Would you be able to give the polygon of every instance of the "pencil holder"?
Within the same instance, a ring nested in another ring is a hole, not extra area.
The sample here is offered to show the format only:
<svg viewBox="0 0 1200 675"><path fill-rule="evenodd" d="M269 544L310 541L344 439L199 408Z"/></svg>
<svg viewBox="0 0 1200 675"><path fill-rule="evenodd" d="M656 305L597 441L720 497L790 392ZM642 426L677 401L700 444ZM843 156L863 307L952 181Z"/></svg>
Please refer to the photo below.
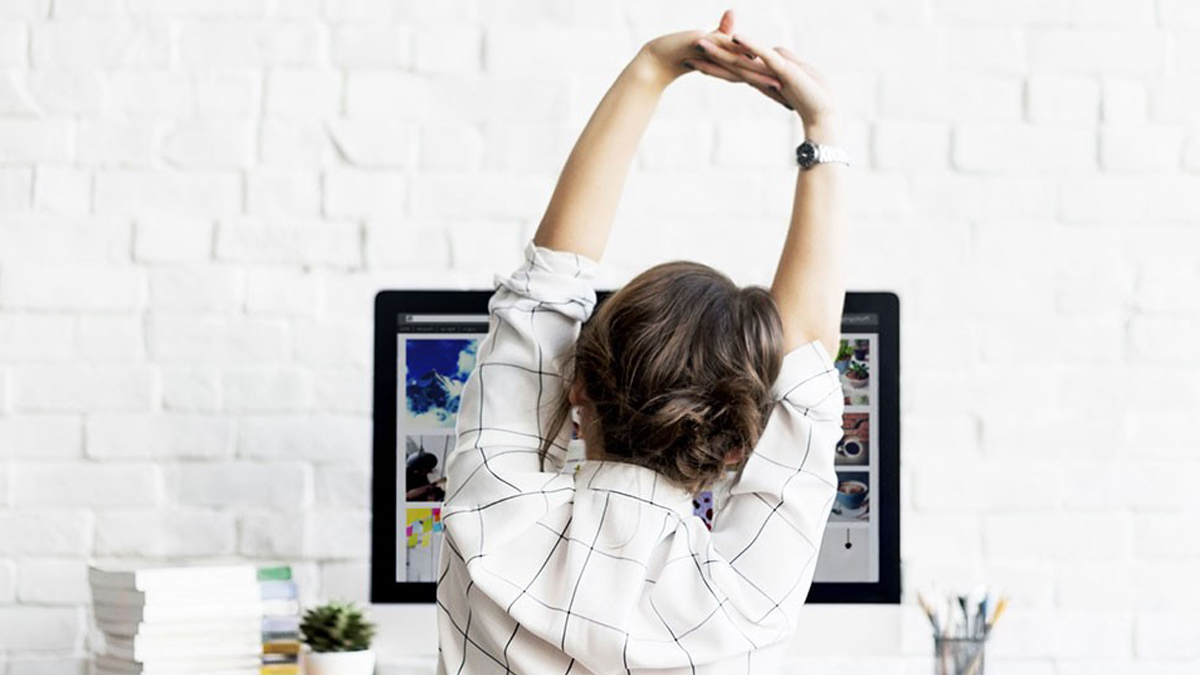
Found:
<svg viewBox="0 0 1200 675"><path fill-rule="evenodd" d="M984 675L984 660L986 636L974 637L950 637L934 636L935 656L935 675Z"/></svg>

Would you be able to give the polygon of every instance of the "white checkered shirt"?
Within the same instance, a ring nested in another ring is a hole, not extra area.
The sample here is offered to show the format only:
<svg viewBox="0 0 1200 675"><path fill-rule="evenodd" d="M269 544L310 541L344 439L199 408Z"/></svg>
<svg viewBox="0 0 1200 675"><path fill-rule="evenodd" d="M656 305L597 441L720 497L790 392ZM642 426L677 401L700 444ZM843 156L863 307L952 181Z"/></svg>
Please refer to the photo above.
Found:
<svg viewBox="0 0 1200 675"><path fill-rule="evenodd" d="M693 496L647 468L614 461L585 460L576 473L560 472L571 429L548 430L552 394L564 385L561 363L597 303L593 282L599 264L583 255L540 247L528 241L523 264L509 276L496 274L489 306L489 332L479 345L476 365L461 394L454 451L447 461L447 496L442 513L445 532L438 567L439 675L641 673L763 674L777 672L812 580L817 554L836 489L834 449L842 434L843 397L839 378L827 350L816 340L787 352L773 390L777 401L765 430L739 480L719 486L712 532L693 511ZM549 432L557 439L544 472L539 465L538 446Z"/></svg>

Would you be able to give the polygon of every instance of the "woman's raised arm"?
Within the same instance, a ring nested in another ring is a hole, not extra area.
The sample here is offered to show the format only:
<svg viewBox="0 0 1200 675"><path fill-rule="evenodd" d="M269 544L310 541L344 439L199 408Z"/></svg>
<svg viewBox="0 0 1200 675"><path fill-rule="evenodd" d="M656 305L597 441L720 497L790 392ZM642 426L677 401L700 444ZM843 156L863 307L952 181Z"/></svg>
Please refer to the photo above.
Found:
<svg viewBox="0 0 1200 675"><path fill-rule="evenodd" d="M844 184L847 168L841 164L821 163L808 170L798 170L791 221L771 289L781 312L787 351L819 339L831 355L837 353L845 292L844 269L846 226ZM832 95L823 76L783 47L769 49L742 35L713 34L701 42L706 57L696 62L696 69L722 79L746 82L799 115L808 139L819 144L838 145L839 122ZM764 76L774 78L774 87Z"/></svg>
<svg viewBox="0 0 1200 675"><path fill-rule="evenodd" d="M798 172L790 224L771 289L782 314L785 341L789 350L816 339L820 340L829 354L836 355L839 346L845 293L845 259L846 222L844 189L847 167L836 163L820 163L807 170L796 168ZM827 84L821 74L784 48L767 49L739 34L730 40L762 61L781 84L779 92L801 118L807 139L819 144L838 145L838 116Z"/></svg>
<svg viewBox="0 0 1200 675"><path fill-rule="evenodd" d="M699 30L672 33L647 42L623 70L597 106L566 161L548 206L533 240L536 245L556 250L574 252L599 261L603 253L624 183L641 137L665 88L680 75L690 72L684 61L697 56L696 46L699 39L730 28L731 24L723 20L721 27L712 33Z"/></svg>
<svg viewBox="0 0 1200 675"><path fill-rule="evenodd" d="M575 252L597 261L601 259L624 183L639 141L656 107L662 92L672 79L644 47L623 70L597 106L566 161L548 206L533 240L535 244L559 251Z"/></svg>

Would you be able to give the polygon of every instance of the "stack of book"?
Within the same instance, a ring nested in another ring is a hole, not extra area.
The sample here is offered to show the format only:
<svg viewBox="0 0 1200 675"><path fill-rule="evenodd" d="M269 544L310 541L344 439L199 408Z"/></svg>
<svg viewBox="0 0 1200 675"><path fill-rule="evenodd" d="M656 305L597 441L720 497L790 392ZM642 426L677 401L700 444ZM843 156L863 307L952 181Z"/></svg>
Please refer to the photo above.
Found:
<svg viewBox="0 0 1200 675"><path fill-rule="evenodd" d="M259 567L258 573L263 609L261 628L262 650L262 660L261 675L297 675L301 674L300 657L301 646L299 625L301 620L298 588L289 565Z"/></svg>
<svg viewBox="0 0 1200 675"><path fill-rule="evenodd" d="M256 567L251 564L163 567L90 566L89 577L97 628L103 633L105 646L95 659L95 675L153 675L157 673L223 675L260 675L262 602Z"/></svg>

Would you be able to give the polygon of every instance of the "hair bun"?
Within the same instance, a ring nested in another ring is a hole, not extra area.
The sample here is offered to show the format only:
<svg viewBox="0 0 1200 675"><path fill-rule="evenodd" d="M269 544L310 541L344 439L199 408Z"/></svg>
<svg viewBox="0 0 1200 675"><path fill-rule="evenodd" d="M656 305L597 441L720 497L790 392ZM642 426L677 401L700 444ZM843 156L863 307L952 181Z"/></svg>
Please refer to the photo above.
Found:
<svg viewBox="0 0 1200 675"><path fill-rule="evenodd" d="M773 404L769 386L781 366L782 326L773 297L766 288L740 288L725 275L708 266L681 260L657 265L639 275L601 302L581 329L563 374L569 384L581 383L584 396L594 408L596 427L605 457L652 468L679 485L697 492L738 467L757 443ZM564 393L550 422L553 429L567 419ZM544 441L541 452L544 458L551 441Z"/></svg>
<svg viewBox="0 0 1200 675"><path fill-rule="evenodd" d="M756 395L756 383L750 377L739 377L723 378L715 382L709 391L708 396L714 407L719 407L742 404Z"/></svg>

